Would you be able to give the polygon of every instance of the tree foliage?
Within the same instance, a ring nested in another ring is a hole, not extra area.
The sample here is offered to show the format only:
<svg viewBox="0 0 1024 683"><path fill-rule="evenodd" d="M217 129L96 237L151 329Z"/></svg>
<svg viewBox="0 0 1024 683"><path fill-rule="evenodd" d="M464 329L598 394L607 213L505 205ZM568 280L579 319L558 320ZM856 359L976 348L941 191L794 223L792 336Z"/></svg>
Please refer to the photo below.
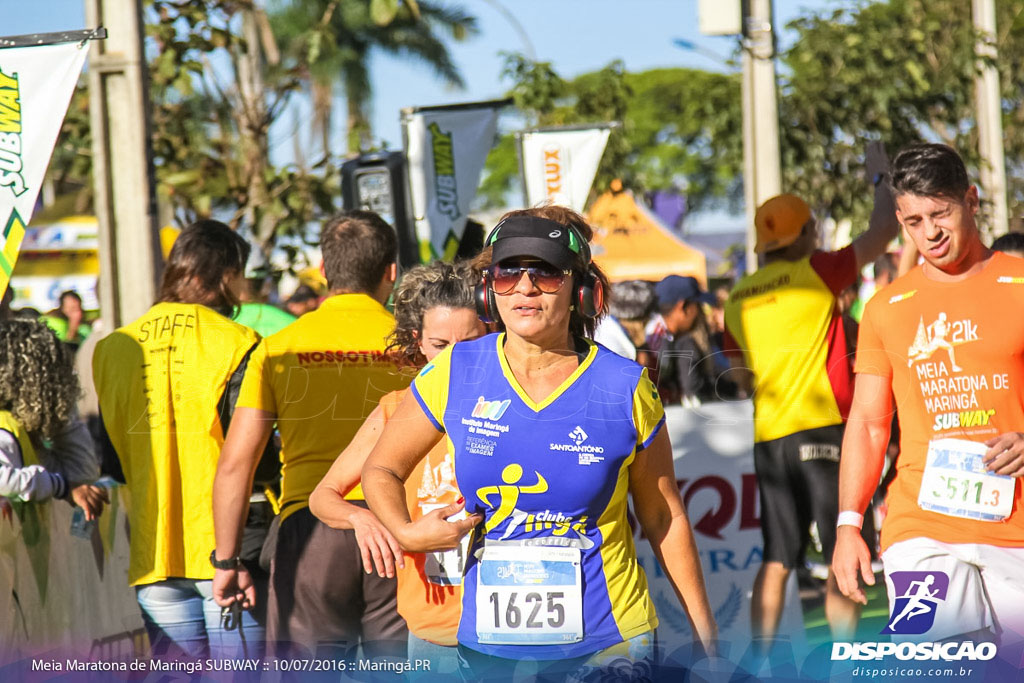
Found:
<svg viewBox="0 0 1024 683"><path fill-rule="evenodd" d="M476 19L459 7L421 0L277 0L271 7L271 23L288 59L303 76L304 83L308 86L314 106L313 134L320 138L321 149L328 150L334 87L340 84L347 106L347 146L349 152L356 153L372 144L369 108L373 90L369 59L374 50L402 57L427 67L447 86L461 88L464 84L459 70L449 54L445 38L460 41L478 33Z"/></svg>
<svg viewBox="0 0 1024 683"><path fill-rule="evenodd" d="M805 196L821 215L853 220L855 233L866 226L872 196L862 170L866 143L882 140L892 155L907 144L924 140L946 142L961 152L976 178L979 164L974 78L979 66L970 3L963 0L846 0L837 6L801 17L787 27L796 35L790 48L778 57L780 131L784 190ZM639 192L681 186L692 209L727 199L736 209L742 198L742 122L739 76L682 69L662 69L616 76L624 89L606 91L616 101L623 128L618 135L624 150L607 154L597 184L607 183L609 171ZM1019 85L1024 79L1024 0L997 0L997 61L1002 91L1004 137L1011 215L1020 214L1024 196L1024 92ZM560 78L549 65L531 67L520 58L503 75L512 80L512 92L530 123L610 120L612 106L590 107L588 85L610 86L607 75L585 74L569 81ZM510 185L510 143L503 143L488 159L487 199L497 202Z"/></svg>
<svg viewBox="0 0 1024 683"><path fill-rule="evenodd" d="M300 85L298 73L278 67L273 58L276 48L266 19L251 1L153 0L146 28L149 46L154 158L160 195L173 206L177 220L182 223L216 212L234 226L246 223L268 254L280 234L300 234L311 220L333 209L337 177L328 158L312 169L273 165L269 160L268 130Z"/></svg>
<svg viewBox="0 0 1024 683"><path fill-rule="evenodd" d="M474 18L449 3L408 0L278 0L268 22L250 0L148 0L147 52L151 72L155 160L160 196L172 206L178 223L213 214L252 225L268 246L279 233L298 232L310 220L331 209L337 193L336 159L324 154L313 162L276 167L268 159L266 131L291 97L303 89L328 110L334 86L346 92L351 145L365 145L370 84L367 56L378 49L422 62L445 83L460 84L460 74L445 49L445 39L460 39L477 31ZM979 165L973 79L978 67L969 3L962 0L842 0L826 9L792 22L793 45L779 57L779 109L784 190L804 195L821 215L853 220L855 233L865 225L871 197L862 169L865 144L880 139L892 153L915 140L939 140L957 147L976 174ZM691 209L725 203L737 209L742 199L742 141L739 75L678 68L628 73L620 62L570 79L559 74L551 64L507 54L503 72L520 113L515 128L618 120L594 185L599 192L615 177L638 192L678 188L686 193ZM998 55L1011 215L1019 214L1024 200L1024 18L1024 0L997 0ZM79 92L73 102L49 172L59 190L83 186L88 193L88 100ZM489 157L481 198L486 205L504 205L518 174L514 139L505 134Z"/></svg>
<svg viewBox="0 0 1024 683"><path fill-rule="evenodd" d="M975 77L982 63L974 52L979 37L972 26L971 3L960 0L890 0L878 3L861 0L795 20L788 27L797 33L792 47L780 57L780 127L785 190L804 196L823 215L852 220L855 234L866 227L872 196L862 170L864 149L869 140L882 140L892 156L906 145L922 141L944 142L959 150L977 180L980 166L975 98ZM1002 91L1003 121L1010 214L1017 214L1024 199L1024 179L1018 171L1024 162L1024 94L1018 86L1024 76L1024 0L996 0L998 34L994 42Z"/></svg>
<svg viewBox="0 0 1024 683"><path fill-rule="evenodd" d="M300 149L294 163L282 165L271 163L268 137L271 124L281 116L296 93L310 91L315 105L329 110L332 83L342 80L349 103L349 125L356 141L369 138L368 108L371 91L367 59L371 50L380 49L428 64L448 84L459 85L463 82L439 32L461 40L476 31L475 19L460 9L419 0L282 0L275 5L276 14L269 18L254 0L148 0L145 7L145 50L148 62L153 156L159 199L180 226L202 217L217 216L235 227L246 226L268 254L282 235L303 235L308 224L335 210L339 193L339 158L328 146L329 115L321 114L323 146L311 164ZM77 90L57 145L49 177L58 191L76 192L75 210L87 211L91 202L91 161L87 90Z"/></svg>
<svg viewBox="0 0 1024 683"><path fill-rule="evenodd" d="M895 0L883 3L858 3L799 19L789 26L799 35L790 50L782 56L780 87L780 128L785 189L805 197L822 213L838 218L854 218L856 226L865 226L872 198L862 171L864 148L870 140L882 140L891 154L908 144L926 139L940 141L959 149L970 163L977 163L977 136L974 118L973 81L976 65L970 3L953 0Z"/></svg>
<svg viewBox="0 0 1024 683"><path fill-rule="evenodd" d="M616 121L623 125L613 130L594 182L595 191L604 191L616 177L637 191L685 188L693 205L704 205L718 201L737 202L741 196L742 145L739 127L739 80L734 76L687 69L662 69L629 74L618 60L602 69L565 81L549 63L529 61L520 55L507 55L502 76L513 83L510 94L528 126L553 126L578 123ZM514 138L507 133L490 155L481 192L487 205L502 205L517 173Z"/></svg>

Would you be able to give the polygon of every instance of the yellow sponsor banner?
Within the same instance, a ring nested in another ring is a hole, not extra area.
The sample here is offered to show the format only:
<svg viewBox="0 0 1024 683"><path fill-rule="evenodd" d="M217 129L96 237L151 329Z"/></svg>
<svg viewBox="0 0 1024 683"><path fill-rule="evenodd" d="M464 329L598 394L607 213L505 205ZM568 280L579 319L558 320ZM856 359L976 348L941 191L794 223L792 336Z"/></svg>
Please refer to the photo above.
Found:
<svg viewBox="0 0 1024 683"><path fill-rule="evenodd" d="M3 231L3 248L0 254L0 291L5 290L18 255L25 233L25 226L17 212L13 211Z"/></svg>

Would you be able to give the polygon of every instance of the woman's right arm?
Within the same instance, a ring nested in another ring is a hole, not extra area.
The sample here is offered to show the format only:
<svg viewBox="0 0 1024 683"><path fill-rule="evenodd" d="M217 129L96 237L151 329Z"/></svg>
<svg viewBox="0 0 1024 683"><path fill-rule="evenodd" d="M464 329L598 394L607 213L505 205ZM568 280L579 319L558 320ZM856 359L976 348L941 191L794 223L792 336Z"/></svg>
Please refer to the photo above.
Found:
<svg viewBox="0 0 1024 683"><path fill-rule="evenodd" d="M456 522L447 522L446 518L464 509L464 501L431 512L412 523L406 504L404 483L412 471L443 435L426 415L415 397L410 390L390 419L362 469L362 486L366 500L374 514L397 539L405 550L415 552L455 549L462 537L483 520L482 515L477 514Z"/></svg>

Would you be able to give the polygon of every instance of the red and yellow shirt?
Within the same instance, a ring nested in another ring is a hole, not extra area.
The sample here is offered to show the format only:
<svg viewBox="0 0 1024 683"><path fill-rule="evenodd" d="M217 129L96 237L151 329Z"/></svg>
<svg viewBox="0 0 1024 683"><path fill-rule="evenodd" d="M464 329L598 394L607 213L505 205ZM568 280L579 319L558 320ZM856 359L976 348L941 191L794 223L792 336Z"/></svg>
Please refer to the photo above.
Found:
<svg viewBox="0 0 1024 683"><path fill-rule="evenodd" d="M754 373L755 442L769 441L803 431L842 423L848 414L852 396L852 376L847 358L846 337L836 303L836 296L856 281L856 258L851 245L836 252L817 252L799 261L774 261L740 280L731 292L725 307L725 352L742 353L746 367Z"/></svg>

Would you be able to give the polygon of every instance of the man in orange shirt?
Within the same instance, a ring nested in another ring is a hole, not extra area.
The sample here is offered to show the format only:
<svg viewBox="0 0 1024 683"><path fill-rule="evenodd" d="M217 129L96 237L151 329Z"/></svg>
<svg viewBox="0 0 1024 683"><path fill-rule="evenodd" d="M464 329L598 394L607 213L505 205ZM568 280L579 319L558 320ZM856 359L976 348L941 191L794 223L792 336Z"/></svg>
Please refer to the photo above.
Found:
<svg viewBox="0 0 1024 683"><path fill-rule="evenodd" d="M888 440L894 397L901 428L901 446L896 475L889 489L881 540L891 611L887 632L899 638L936 641L959 636L977 637L1009 631L1024 633L1024 585L1018 576L1024 563L1024 502L1018 480L1024 470L1024 404L1024 317L1011 313L1024 309L1024 261L985 248L975 221L980 199L957 152L943 145L923 144L903 150L893 162L892 183L899 220L925 261L869 301L860 327L853 404L844 441L840 477L840 511L833 565L842 593L863 604L867 601L858 579L874 584L868 551L858 531L863 513L879 479Z"/></svg>

